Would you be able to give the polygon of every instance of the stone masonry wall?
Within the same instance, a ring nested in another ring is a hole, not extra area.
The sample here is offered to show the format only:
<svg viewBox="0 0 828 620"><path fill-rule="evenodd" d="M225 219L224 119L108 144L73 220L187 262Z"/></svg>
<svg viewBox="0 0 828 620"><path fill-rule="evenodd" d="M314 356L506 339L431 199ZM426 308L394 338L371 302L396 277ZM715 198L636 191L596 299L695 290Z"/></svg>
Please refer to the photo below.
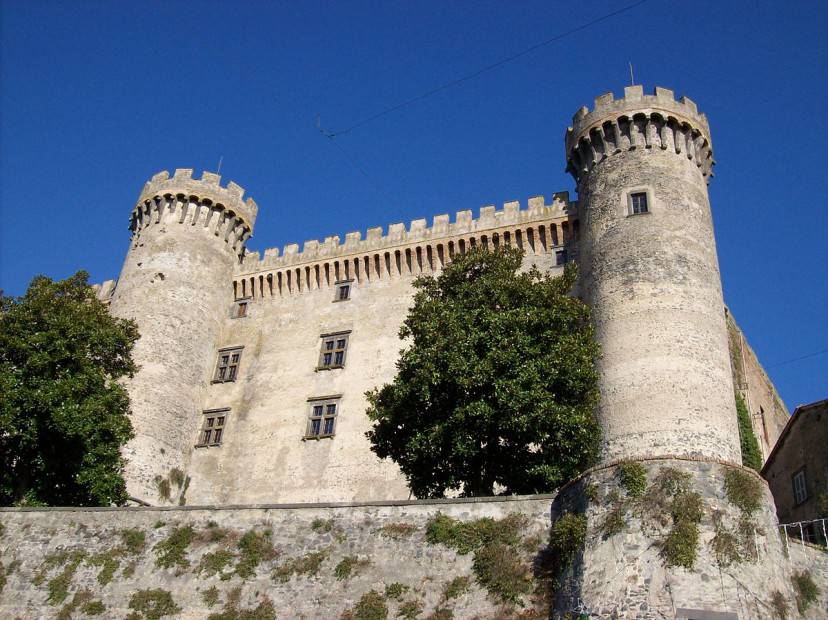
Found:
<svg viewBox="0 0 828 620"><path fill-rule="evenodd" d="M522 514L518 535L522 565L520 579L531 579L531 562L547 536L551 496L378 504L169 508L0 510L0 617L11 619L88 617L83 605L94 604L106 619L161 617L135 610L141 603L132 598L141 590L160 590L171 595L171 606L179 610L168 617L200 620L221 613L217 620L240 617L239 613L259 607L259 615L243 616L260 620L269 618L314 619L340 618L373 589L381 595L392 619L407 604L409 609L419 609L421 618L439 608L452 610L454 618L508 618L516 610L530 606L529 595L511 610L476 581L472 572L473 553L462 554L442 544L430 544L425 539L425 524L439 513L467 523L483 518L498 520L513 514ZM180 546L180 563L159 567L160 545L187 527L192 527L192 541ZM258 565L241 549L255 537L259 535ZM207 567L221 564L222 553L228 560L214 575ZM121 539L125 530L131 531L132 539ZM350 564L350 574L341 567Z"/></svg>

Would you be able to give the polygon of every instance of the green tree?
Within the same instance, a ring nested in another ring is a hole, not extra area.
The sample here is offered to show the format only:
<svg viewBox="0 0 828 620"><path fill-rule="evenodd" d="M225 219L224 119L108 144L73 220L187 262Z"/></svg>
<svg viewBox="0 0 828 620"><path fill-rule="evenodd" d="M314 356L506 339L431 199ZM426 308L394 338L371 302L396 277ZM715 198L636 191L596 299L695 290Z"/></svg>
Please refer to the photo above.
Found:
<svg viewBox="0 0 828 620"><path fill-rule="evenodd" d="M426 276L416 279L414 303L399 333L410 345L401 353L394 382L368 392L368 417L375 423L367 435L377 456L397 462L417 497L441 497L449 490L460 490L464 496L490 496L499 484L506 493L537 493L551 491L595 462L600 445L600 429L593 412L598 400L595 360L600 353L590 325L588 306L569 294L578 275L574 265L568 265L561 277L553 277L534 269L521 273L522 252L511 247L492 252L478 249L456 256L437 278Z"/></svg>
<svg viewBox="0 0 828 620"><path fill-rule="evenodd" d="M762 468L762 458L757 439L753 431L749 412L743 398L740 394L736 393L735 396L742 460L743 465L759 472Z"/></svg>
<svg viewBox="0 0 828 620"><path fill-rule="evenodd" d="M35 277L23 298L2 297L0 304L0 505L99 505L122 504L127 498L122 472L124 463L119 448L133 436L130 420L128 395L118 380L137 371L130 354L139 332L134 322L112 317L88 285L86 272L82 271L65 280L56 282L44 276Z"/></svg>

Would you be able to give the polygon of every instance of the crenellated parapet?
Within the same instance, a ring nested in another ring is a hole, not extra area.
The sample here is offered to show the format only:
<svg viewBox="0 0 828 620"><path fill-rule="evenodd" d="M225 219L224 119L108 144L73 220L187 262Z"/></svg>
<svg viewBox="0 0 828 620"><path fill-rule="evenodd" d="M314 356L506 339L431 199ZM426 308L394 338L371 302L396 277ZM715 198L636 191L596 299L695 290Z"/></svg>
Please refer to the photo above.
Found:
<svg viewBox="0 0 828 620"><path fill-rule="evenodd" d="M714 162L708 122L706 116L698 111L695 103L686 97L676 100L672 90L656 87L653 95L644 95L642 85L625 87L625 97L617 101L610 92L596 98L593 110L583 107L573 116L573 124L566 132L567 169L578 183L583 174L614 154L635 149L658 149L675 153L695 162L708 182L712 175Z"/></svg>
<svg viewBox="0 0 828 620"><path fill-rule="evenodd" d="M577 203L569 201L568 192L561 192L553 195L551 204L546 204L543 195L529 198L527 208L522 209L519 201L505 202L501 211L492 205L481 207L478 218L474 218L472 210L457 211L453 223L448 214L434 216L431 227L427 226L427 219L412 220L407 228L402 222L389 225L386 230L381 226L368 229L365 238L360 231L346 233L344 243L338 235L325 237L324 241L314 240L305 241L301 253L298 244L287 244L281 253L278 248L267 249L261 257L258 252L248 253L236 269L237 274L250 273L325 259L384 251L388 249L420 244L427 244L432 241L510 227L518 228L527 223L550 219L575 219L577 215Z"/></svg>
<svg viewBox="0 0 828 620"><path fill-rule="evenodd" d="M166 170L155 174L145 185L130 218L130 229L136 237L148 228L161 223L174 223L207 229L216 236L223 239L232 250L242 255L245 242L252 234L258 208L253 198L244 199L244 188L231 181L225 186L220 185L221 176L204 171L200 179L192 179L193 169L176 169L172 178Z"/></svg>

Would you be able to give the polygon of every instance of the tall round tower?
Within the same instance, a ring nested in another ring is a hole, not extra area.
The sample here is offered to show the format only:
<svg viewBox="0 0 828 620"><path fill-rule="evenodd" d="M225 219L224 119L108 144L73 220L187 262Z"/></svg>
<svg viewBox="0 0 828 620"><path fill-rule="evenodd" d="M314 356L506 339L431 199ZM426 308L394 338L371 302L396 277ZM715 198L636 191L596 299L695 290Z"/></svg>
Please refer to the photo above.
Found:
<svg viewBox="0 0 828 620"><path fill-rule="evenodd" d="M251 236L258 205L251 199L243 200L244 189L232 182L222 188L219 175L204 172L200 180L192 179L192 169L177 169L172 179L166 171L154 175L145 185L130 220L132 239L111 304L112 314L137 321L141 335L133 354L140 371L127 385L131 400L135 438L125 446L127 488L131 496L152 503L158 503L156 476L167 477L172 468L186 469L195 439L203 392L215 362L215 345L223 318L232 310L232 270L244 251L244 243Z"/></svg>
<svg viewBox="0 0 828 620"><path fill-rule="evenodd" d="M687 97L676 102L672 91L657 87L653 96L643 94L642 86L626 87L624 99L615 101L611 92L596 98L593 111L581 107L566 134L567 169L576 180L581 212L581 290L592 311L596 336L604 350L599 362L601 402L598 411L604 434L603 461L672 455L713 458L740 464L741 460L722 293L707 188L714 162L707 119Z"/></svg>

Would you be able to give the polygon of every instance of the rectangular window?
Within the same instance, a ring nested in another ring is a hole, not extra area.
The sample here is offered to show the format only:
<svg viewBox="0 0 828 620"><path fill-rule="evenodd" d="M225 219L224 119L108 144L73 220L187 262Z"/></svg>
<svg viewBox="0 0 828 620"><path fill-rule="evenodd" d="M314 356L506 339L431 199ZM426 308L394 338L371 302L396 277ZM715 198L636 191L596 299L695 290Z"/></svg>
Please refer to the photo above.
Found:
<svg viewBox="0 0 828 620"><path fill-rule="evenodd" d="M350 298L353 280L342 280L335 283L335 297L334 302L345 301L349 300Z"/></svg>
<svg viewBox="0 0 828 620"><path fill-rule="evenodd" d="M204 416L198 444L199 447L214 446L220 446L223 439L223 435L230 409L226 408L224 409L207 410L203 412Z"/></svg>
<svg viewBox="0 0 828 620"><path fill-rule="evenodd" d="M327 437L333 437L335 433L336 419L339 412L339 405L340 395L309 399L309 415L305 439L315 439Z"/></svg>
<svg viewBox="0 0 828 620"><path fill-rule="evenodd" d="M214 376L214 382L230 382L235 381L238 374L238 369L243 347L236 347L232 348L224 349L219 350L218 355L217 364Z"/></svg>
<svg viewBox="0 0 828 620"><path fill-rule="evenodd" d="M247 316L248 312L248 308L249 302L245 300L235 302L232 315L232 318L243 318Z"/></svg>
<svg viewBox="0 0 828 620"><path fill-rule="evenodd" d="M794 500L796 505L803 503L808 498L805 472L803 468L794 474L793 479Z"/></svg>
<svg viewBox="0 0 828 620"><path fill-rule="evenodd" d="M332 334L325 334L321 336L322 340L318 369L323 369L340 368L344 366L349 335L350 331Z"/></svg>
<svg viewBox="0 0 828 620"><path fill-rule="evenodd" d="M556 265L561 266L559 265L564 265L567 261L567 250L563 249L565 250L560 250L556 251Z"/></svg>
<svg viewBox="0 0 828 620"><path fill-rule="evenodd" d="M637 192L630 194L630 214L639 214L648 213L648 198L646 192Z"/></svg>

